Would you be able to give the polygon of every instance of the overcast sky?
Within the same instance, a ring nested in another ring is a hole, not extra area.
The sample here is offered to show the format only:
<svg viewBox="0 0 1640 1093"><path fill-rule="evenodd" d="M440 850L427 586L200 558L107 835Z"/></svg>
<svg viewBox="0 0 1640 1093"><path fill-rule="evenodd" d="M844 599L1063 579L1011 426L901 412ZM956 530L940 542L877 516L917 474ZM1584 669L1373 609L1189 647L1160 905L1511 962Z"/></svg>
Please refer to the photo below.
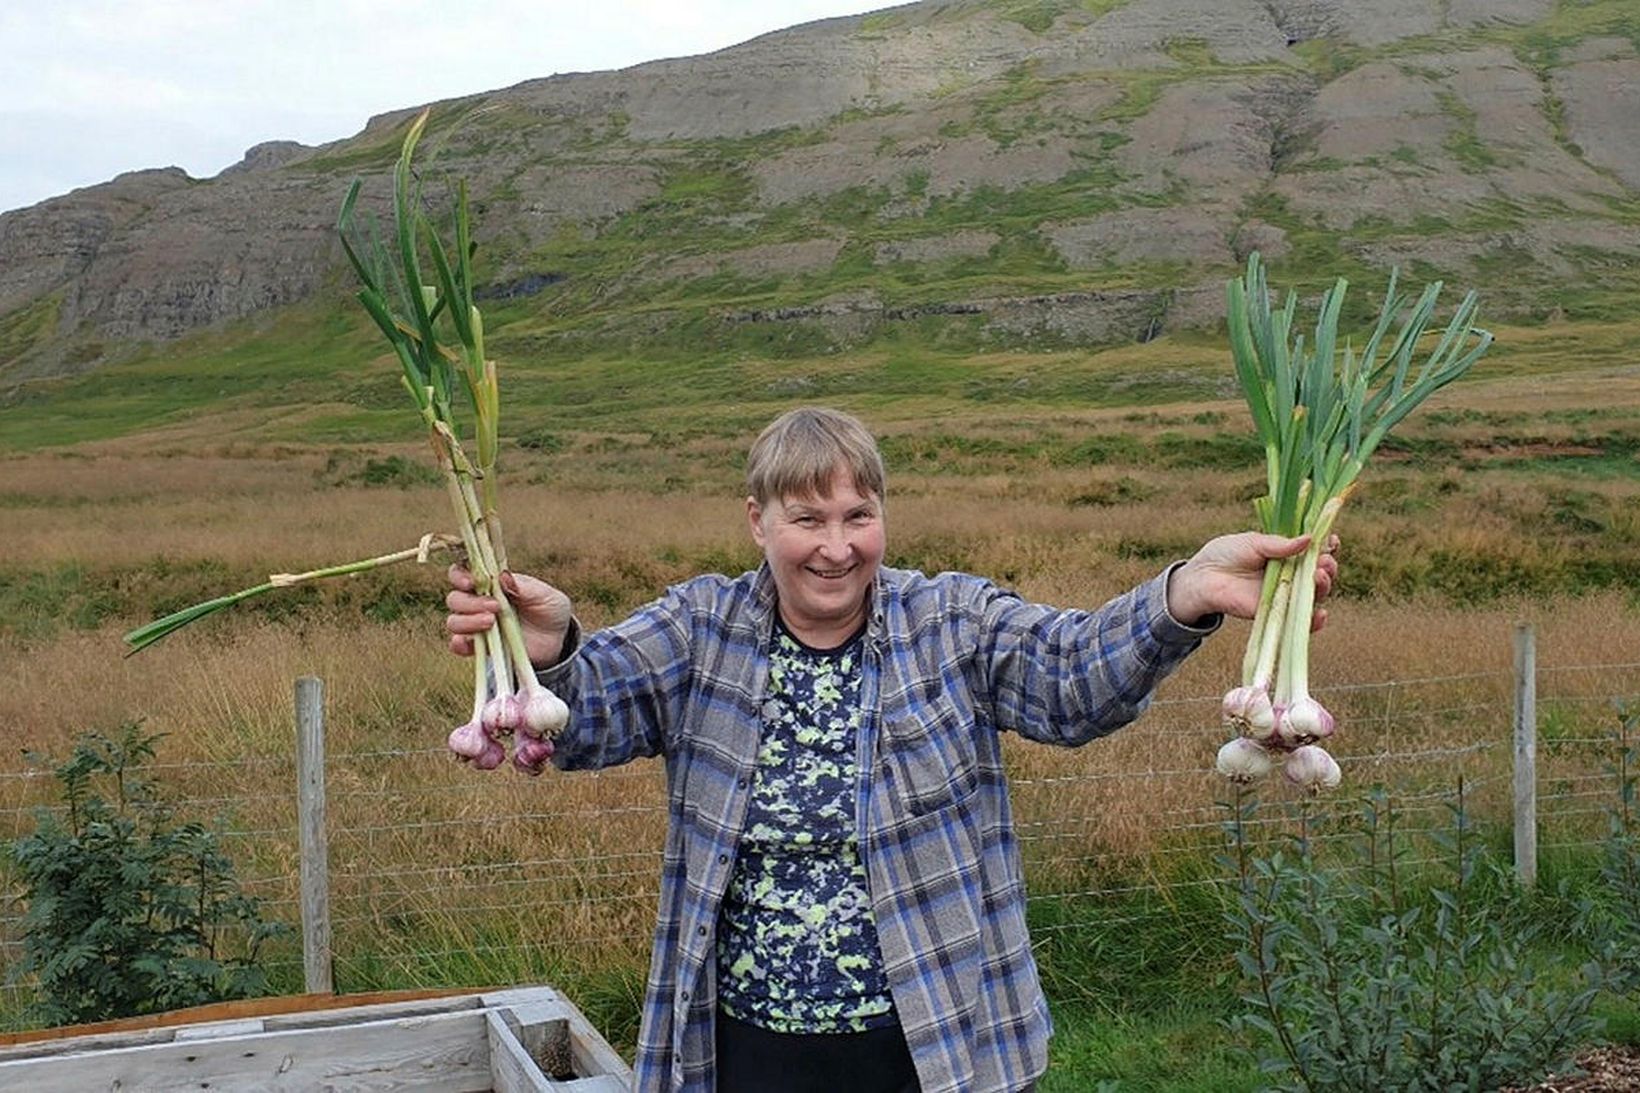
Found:
<svg viewBox="0 0 1640 1093"><path fill-rule="evenodd" d="M221 0L0 0L0 211L17 208L135 169L175 165L197 178L213 176L259 142L285 138L315 145L355 134L373 114L564 72L619 68L649 60L707 52L798 23L892 6L894 0Z"/></svg>

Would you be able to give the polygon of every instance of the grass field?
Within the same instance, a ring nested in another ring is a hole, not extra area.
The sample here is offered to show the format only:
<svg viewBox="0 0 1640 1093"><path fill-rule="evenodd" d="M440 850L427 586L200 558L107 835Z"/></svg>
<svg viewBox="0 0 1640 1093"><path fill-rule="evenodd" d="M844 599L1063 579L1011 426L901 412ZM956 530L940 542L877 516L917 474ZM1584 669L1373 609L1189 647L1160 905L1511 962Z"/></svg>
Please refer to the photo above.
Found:
<svg viewBox="0 0 1640 1093"><path fill-rule="evenodd" d="M1560 61L1596 38L1640 39L1633 0L1565 0L1526 26L1502 18L1372 47L1301 42L1290 65L1230 63L1195 39L1168 41L1163 59L1096 74L1113 94L1089 119L1053 97L1081 78L1030 61L985 84L955 73L942 91L943 141L985 136L996 148L1067 139L1076 167L1056 180L942 189L925 153L886 134L872 155L912 166L830 193L770 203L754 169L802 148L848 147L865 111L734 139L636 141L621 113L593 122L476 97L440 104L428 131L456 172L502 145L561 148L565 164L615 162L653 173L658 193L588 229L483 239L479 282L542 279L528 294L484 302L489 351L502 362L504 510L513 565L560 583L590 626L617 619L676 580L756 564L740 513L740 465L757 428L791 405L822 402L860 413L879 434L889 466L890 564L981 573L1043 602L1092 607L1249 518L1263 469L1217 332L1088 350L926 305L1081 290L1168 296L1203 273L1168 261L1072 268L1041 229L1118 209L1200 208L1198 186L1136 179L1124 153L1141 119L1187 80L1316 77L1481 48L1506 50L1538 76L1559 144L1581 158L1555 90ZM119 634L166 612L289 571L382 554L454 528L396 370L338 278L313 302L158 345L118 347L99 371L0 392L0 841L27 827L52 790L27 755L64 756L75 733L139 720L164 736L156 772L190 818L220 821L239 872L273 917L293 921L298 887L290 688L309 673L327 681L332 885L339 989L558 983L626 1050L633 1044L654 906L665 784L655 764L585 776L484 776L449 762L442 739L466 710L467 669L443 651L442 566L410 567L269 595L123 660ZM1470 263L1465 247L1572 215L1561 200L1513 199L1488 174L1518 152L1483 131L1451 78L1426 78L1451 128L1441 152L1401 146L1383 163L1322 158L1301 132L1282 136L1280 172L1437 172L1445 161L1498 193L1447 216L1360 216L1344 231L1269 185L1234 210L1284 234L1274 279L1314 293L1340 274L1355 278L1346 320L1363 317L1382 276L1363 255L1376 245L1454 241L1449 266L1409 271L1482 283L1489 312L1517 315L1471 378L1435 399L1386 445L1340 521L1342 580L1312 665L1316 691L1341 718L1342 811L1374 783L1394 790L1421 836L1438 830L1458 776L1493 849L1508 855L1512 631L1530 621L1538 637L1543 896L1519 914L1559 926L1594 884L1591 847L1607 800L1598 751L1613 696L1640 696L1640 273L1615 250L1563 250L1537 262L1507 242ZM1007 747L1038 956L1059 1028L1043 1093L1254 1090L1261 1076L1223 1023L1240 1005L1221 914L1217 699L1237 670L1244 629L1232 623L1183 669L1137 725L1078 752ZM73 301L55 292L0 320L0 373L49 344ZM399 134L378 127L293 169L337 180L393 162ZM1112 9L1112 0L998 0L988 6L1035 36ZM898 248L969 234L996 238L977 252L912 262ZM1640 221L1640 205L1624 198L1578 214L1621 234ZM1564 978L1585 955L1568 931L1532 956ZM759 263L756 251L832 241L826 262ZM530 155L486 199L521 206L539 157ZM270 954L277 989L301 990L300 953L287 941ZM1607 997L1610 1034L1640 1044L1640 1007ZM23 1021L29 986L0 979L0 1029ZM0 902L0 967L16 954L17 906ZM907 14L889 10L859 23L862 38L901 33ZM86 363L110 348L83 331L66 359ZM926 18L969 20L984 6L955 3ZM1277 809L1260 830L1273 840L1290 831ZM873 300L881 315L848 314L851 299ZM17 887L0 863L0 900Z"/></svg>
<svg viewBox="0 0 1640 1093"><path fill-rule="evenodd" d="M339 987L563 982L617 1042L630 1044L643 974L661 822L659 770L645 766L592 777L481 777L442 758L442 735L465 711L466 670L441 650L441 572L411 567L263 598L124 661L118 634L160 613L285 572L401 549L450 522L388 368L353 323L318 313L284 350L233 334L205 335L115 370L32 390L0 410L0 720L11 732L0 765L0 821L20 826L48 787L21 774L23 749L62 755L74 733L138 718L165 734L159 774L200 813L225 818L241 873L284 916L296 891L289 696L294 677L318 673L328 685ZM498 334L510 419L502 495L514 565L561 583L590 625L612 620L687 575L755 564L738 509L740 460L756 429L781 408L816 400L860 412L881 435L890 471L890 562L983 573L1043 601L1092 607L1217 533L1245 527L1263 473L1220 346L1203 339L1088 352L968 354L910 346L811 358L717 352L546 362ZM1432 402L1387 449L1341 520L1343 581L1315 655L1315 682L1340 714L1348 788L1384 782L1409 795L1439 791L1460 771L1479 782L1477 810L1491 824L1506 818L1511 626L1522 618L1537 625L1542 665L1548 783L1585 790L1605 698L1640 691L1640 323L1506 329L1477 374ZM1220 786L1204 772L1218 741L1213 699L1233 676L1244 631L1233 625L1186 666L1139 725L1083 751L1009 750L1041 959L1061 1029L1048 1089L1255 1089L1258 1079L1217 1022L1235 1006L1216 904L1192 885L1210 874ZM1596 819L1567 808L1545 820L1568 842L1588 836ZM282 990L300 988L288 950L276 974ZM1612 1004L1618 1033L1636 1034L1632 1011ZM1586 880L1587 862L1568 850L1564 875Z"/></svg>

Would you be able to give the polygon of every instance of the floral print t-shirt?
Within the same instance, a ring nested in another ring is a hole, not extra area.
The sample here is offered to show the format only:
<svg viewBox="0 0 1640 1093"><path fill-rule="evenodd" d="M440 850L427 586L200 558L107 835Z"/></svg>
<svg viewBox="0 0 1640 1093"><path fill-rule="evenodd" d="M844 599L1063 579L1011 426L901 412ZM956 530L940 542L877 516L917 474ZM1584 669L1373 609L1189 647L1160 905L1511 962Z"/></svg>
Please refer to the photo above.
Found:
<svg viewBox="0 0 1640 1093"><path fill-rule="evenodd" d="M862 634L833 650L809 649L778 625L773 637L760 746L744 830L719 921L717 948L719 1004L730 1016L779 1033L859 1032L894 1020L856 832L856 748L860 717Z"/></svg>

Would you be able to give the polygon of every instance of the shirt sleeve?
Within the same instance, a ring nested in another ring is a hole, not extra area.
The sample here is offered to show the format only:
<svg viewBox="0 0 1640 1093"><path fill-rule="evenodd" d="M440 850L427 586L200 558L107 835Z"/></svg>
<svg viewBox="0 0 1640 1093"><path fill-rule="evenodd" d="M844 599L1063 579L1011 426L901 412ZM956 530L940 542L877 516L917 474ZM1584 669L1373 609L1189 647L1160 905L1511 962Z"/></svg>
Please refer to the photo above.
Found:
<svg viewBox="0 0 1640 1093"><path fill-rule="evenodd" d="M1137 718L1148 705L1156 687L1218 626L1215 618L1206 626L1188 626L1173 618L1166 605L1167 584L1173 567L1091 612L1033 604L995 586L986 585L978 611L977 672L981 693L989 703L995 726L1041 742L1073 747L1107 734Z"/></svg>
<svg viewBox="0 0 1640 1093"><path fill-rule="evenodd" d="M569 706L569 722L554 740L553 764L561 769L597 769L665 753L679 723L690 684L689 613L686 586L678 586L619 623L586 636L566 652L557 664L538 672L538 678ZM572 628L571 643L579 634L578 628Z"/></svg>

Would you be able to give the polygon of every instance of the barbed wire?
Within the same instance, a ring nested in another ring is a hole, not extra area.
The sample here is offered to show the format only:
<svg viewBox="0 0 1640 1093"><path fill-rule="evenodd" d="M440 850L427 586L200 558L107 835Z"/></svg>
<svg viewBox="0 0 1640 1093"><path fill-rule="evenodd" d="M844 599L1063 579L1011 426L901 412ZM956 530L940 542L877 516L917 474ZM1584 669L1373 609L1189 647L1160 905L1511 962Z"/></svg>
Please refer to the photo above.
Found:
<svg viewBox="0 0 1640 1093"><path fill-rule="evenodd" d="M614 932L564 930L506 943L398 950L383 923L542 912L545 919L570 920L563 909L617 907L633 913L657 900L662 855L659 819L669 812L663 770L652 763L574 774L575 804L558 797L497 813L495 781L454 768L443 746L331 750L326 769L340 774L381 763L356 778L332 777L329 787L332 925L341 941L333 953L338 968L376 975L383 964L407 969L449 957L531 951L573 943L648 948L650 923ZM1067 931L1143 923L1149 912L1122 914L1122 902L1171 892L1222 889L1236 878L1198 875L1177 865L1222 853L1233 806L1224 800L1198 803L1151 799L1117 810L1062 811L1055 789L1216 779L1211 761L1128 761L1116 769L1011 775L1017 816L1013 828L1033 890L1028 901L1057 919L1033 928L1034 946ZM1347 696L1364 711L1347 717L1341 742L1379 747L1334 753L1347 774L1422 764L1432 773L1462 770L1472 801L1509 787L1513 701L1504 689L1514 674L1504 669L1316 687L1316 695ZM1599 837L1578 837L1611 809L1596 803L1615 794L1611 772L1588 769L1615 740L1592 732L1594 707L1613 704L1612 695L1584 693L1597 676L1640 670L1640 660L1570 665L1538 664L1538 818L1546 836L1539 852L1586 850L1602 845ZM270 920L299 921L294 858L296 793L266 791L286 771L294 781L294 756L257 755L147 763L145 770L176 774L215 793L196 797L166 792L162 803L178 809L217 807L251 822L215 829L222 839L277 841L276 855L257 856L241 867L240 882ZM498 861L379 863L373 856L385 838L428 848L416 858L434 857L447 832L499 823L575 825L575 839L552 844L560 850ZM1162 723L1137 727L1141 737L1197 742L1204 750L1227 737L1217 715L1222 695L1159 696L1149 708L1163 713ZM1450 826L1429 819L1456 801L1455 786L1419 784L1389 794L1398 820L1394 835L1414 848ZM68 814L65 805L20 803L51 785L52 770L0 770L0 838L23 817ZM1245 845L1260 850L1292 841L1295 817L1263 814L1240 818ZM1307 838L1318 848L1362 837L1345 827L1357 809L1340 807L1317 816ZM24 952L22 916L0 916L0 956L9 962ZM1450 736L1452 722L1466 719L1491 737L1460 744L1429 742L1430 727ZM1081 901L1110 904L1118 914L1058 918ZM255 780L252 793L223 795L224 781L238 771ZM435 764L450 770L450 781L396 786L392 776L426 779ZM610 833L610 820L642 820L640 839ZM271 955L260 963L269 970L299 970L300 958ZM1397 863L1410 869L1449 861L1413 852ZM420 814L393 820L383 802L401 802ZM0 998L27 998L26 984L3 983ZM469 800L483 801L483 816L450 815ZM597 804L600 784L627 803ZM359 961L348 943L357 937L371 939ZM21 905L20 890L0 895L0 906ZM1212 913L1185 902L1175 914ZM506 789L523 794L528 783L514 778ZM1559 722L1544 719L1556 707L1565 711Z"/></svg>
<svg viewBox="0 0 1640 1093"><path fill-rule="evenodd" d="M1538 663L1537 670L1540 675L1561 672L1583 672L1640 669L1640 661L1627 661L1625 662L1616 662L1585 664L1559 665Z"/></svg>

